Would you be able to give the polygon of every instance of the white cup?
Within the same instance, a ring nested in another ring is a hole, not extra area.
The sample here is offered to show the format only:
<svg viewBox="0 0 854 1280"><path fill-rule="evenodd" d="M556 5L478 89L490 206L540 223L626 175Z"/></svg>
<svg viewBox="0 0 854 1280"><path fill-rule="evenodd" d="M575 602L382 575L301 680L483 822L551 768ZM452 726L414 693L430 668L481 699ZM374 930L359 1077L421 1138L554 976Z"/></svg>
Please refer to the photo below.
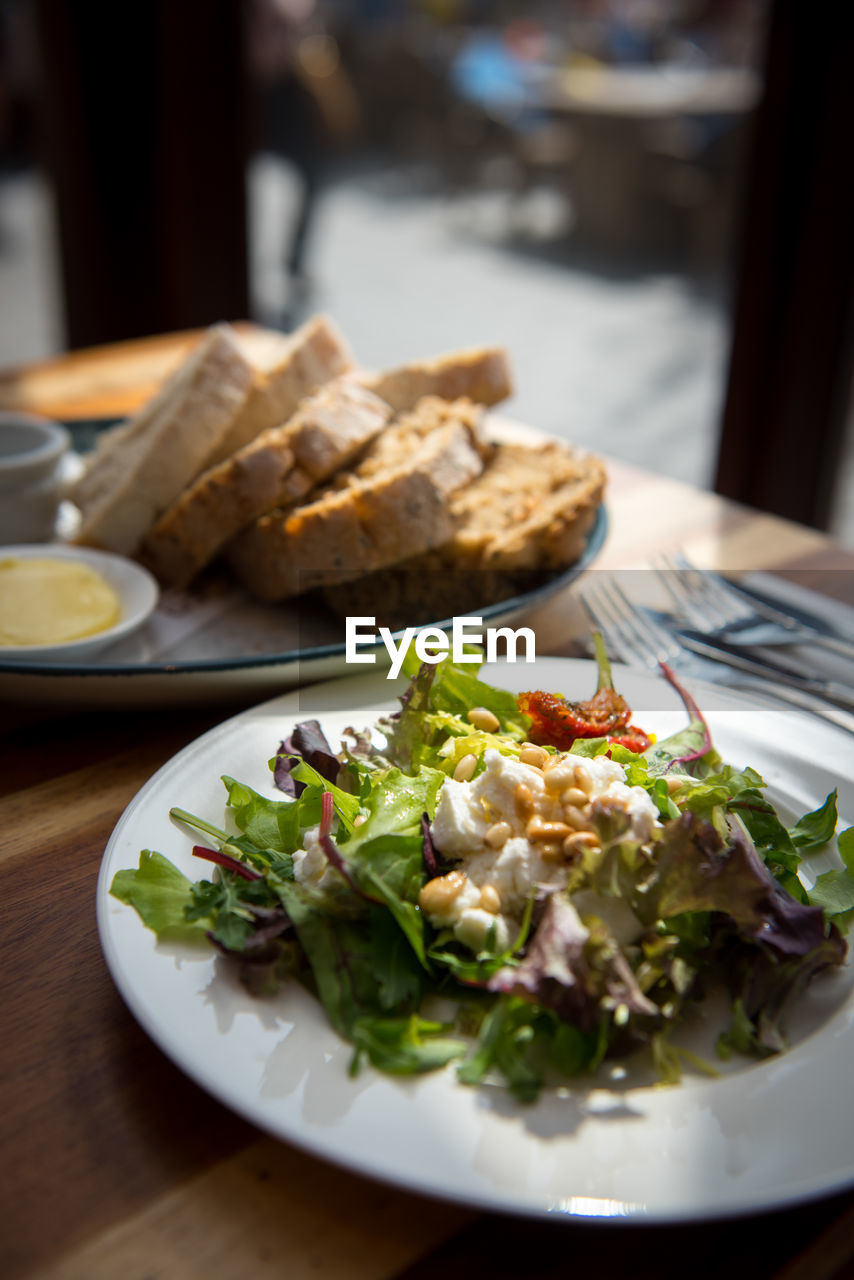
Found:
<svg viewBox="0 0 854 1280"><path fill-rule="evenodd" d="M61 424L34 415L12 412L0 412L0 544L48 541L54 536L59 505L64 495L68 477L66 465L71 445L70 433Z"/></svg>

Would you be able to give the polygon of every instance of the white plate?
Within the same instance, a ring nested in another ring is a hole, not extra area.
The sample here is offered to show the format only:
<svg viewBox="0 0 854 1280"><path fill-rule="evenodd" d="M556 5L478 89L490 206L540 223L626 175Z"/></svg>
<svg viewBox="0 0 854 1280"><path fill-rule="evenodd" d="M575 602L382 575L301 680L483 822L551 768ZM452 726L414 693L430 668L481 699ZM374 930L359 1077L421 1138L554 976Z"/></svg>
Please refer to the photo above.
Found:
<svg viewBox="0 0 854 1280"><path fill-rule="evenodd" d="M55 544L17 544L0 548L0 559L63 559L85 564L102 575L118 596L121 610L119 621L98 633L59 644L22 646L0 645L0 664L21 665L25 675L28 666L47 667L69 664L86 660L107 647L129 638L142 627L155 609L160 594L157 582L149 572L133 561L121 556L88 548Z"/></svg>
<svg viewBox="0 0 854 1280"><path fill-rule="evenodd" d="M346 725L370 725L401 687L375 677L333 682L271 701L227 721L185 749L150 780L122 816L105 853L97 891L99 933L109 968L130 1009L158 1045L200 1085L262 1129L346 1167L426 1193L496 1210L536 1216L674 1221L748 1213L835 1191L854 1181L854 1114L850 1105L850 1064L854 1056L854 1002L851 966L814 982L789 1025L792 1046L786 1054L760 1062L731 1061L717 1080L691 1076L676 1088L655 1088L632 1079L604 1086L545 1093L534 1106L519 1105L499 1087L468 1088L457 1083L453 1068L412 1080L391 1079L366 1068L355 1080L346 1074L352 1050L331 1031L321 1007L296 984L275 999L254 1000L243 991L222 959L197 950L159 944L133 911L107 893L115 871L136 866L141 848L156 848L196 880L207 874L190 852L192 840L167 817L174 804L218 822L224 817L223 773L270 792L267 760L298 718L319 717L334 744ZM816 806L835 785L848 823L854 813L854 785L843 769L851 741L834 729L786 712L770 711L717 689L692 685L708 713L716 743L727 759L759 768L771 786L772 798L792 813ZM546 658L535 664L486 668L484 676L515 691L536 686L588 697L594 681L592 663ZM636 721L653 731L669 732L685 722L680 702L664 681L617 668L617 681L634 708Z"/></svg>

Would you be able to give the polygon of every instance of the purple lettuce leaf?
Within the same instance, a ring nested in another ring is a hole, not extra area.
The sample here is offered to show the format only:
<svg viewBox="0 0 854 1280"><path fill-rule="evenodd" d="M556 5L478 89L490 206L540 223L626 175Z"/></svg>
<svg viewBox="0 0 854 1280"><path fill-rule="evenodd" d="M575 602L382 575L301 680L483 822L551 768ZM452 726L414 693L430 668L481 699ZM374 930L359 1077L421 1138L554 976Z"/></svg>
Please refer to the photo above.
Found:
<svg viewBox="0 0 854 1280"><path fill-rule="evenodd" d="M599 1024L603 1010L625 1006L629 1013L660 1017L659 1008L643 994L626 959L614 943L591 942L592 935L582 922L569 898L562 894L553 894L548 899L541 919L525 957L518 966L501 968L489 981L490 990L524 997L555 1011L560 1018L583 1031L591 1030Z"/></svg>
<svg viewBox="0 0 854 1280"><path fill-rule="evenodd" d="M782 1019L787 1008L818 972L843 964L848 948L836 925L827 923L822 909L797 901L780 885L763 862L749 838L737 829L726 842L712 825L689 813L670 824L658 848L656 881L651 890L648 909L667 918L686 912L716 912L714 934L724 978L733 999L739 1001L754 1030L756 1048L773 1053L785 1047Z"/></svg>
<svg viewBox="0 0 854 1280"><path fill-rule="evenodd" d="M432 839L431 826L429 814L425 812L421 819L421 827L423 839L423 849L422 854L424 866L428 878L435 878L439 873L439 867L434 844Z"/></svg>
<svg viewBox="0 0 854 1280"><path fill-rule="evenodd" d="M286 794L297 798L306 786L292 777L291 772L299 759L304 759L312 768L329 782L336 782L341 763L331 748L317 720L307 720L296 725L290 736L280 744L276 754L273 776L275 786Z"/></svg>
<svg viewBox="0 0 854 1280"><path fill-rule="evenodd" d="M733 920L740 936L772 949L780 957L803 957L832 937L841 963L846 947L836 927L828 930L822 910L794 900L773 876L746 835L736 829L726 843L714 826L688 811L669 824L656 850L657 873L650 900L660 918L695 911L723 912Z"/></svg>

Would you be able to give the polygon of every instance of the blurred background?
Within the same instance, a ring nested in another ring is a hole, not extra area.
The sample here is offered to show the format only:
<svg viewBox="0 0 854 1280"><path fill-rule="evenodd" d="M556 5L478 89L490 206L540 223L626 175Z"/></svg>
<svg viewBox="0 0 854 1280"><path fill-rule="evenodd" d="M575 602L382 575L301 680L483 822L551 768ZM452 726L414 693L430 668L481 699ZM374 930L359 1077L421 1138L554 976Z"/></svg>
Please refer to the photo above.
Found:
<svg viewBox="0 0 854 1280"><path fill-rule="evenodd" d="M332 315L365 365L386 366L464 346L501 343L509 348L518 386L511 415L569 440L822 527L854 546L854 450L851 446L851 200L842 166L852 51L850 18L828 31L793 0L199 0L109 4L102 0L0 0L0 367L38 359L69 349L244 317L286 332L317 309Z"/></svg>

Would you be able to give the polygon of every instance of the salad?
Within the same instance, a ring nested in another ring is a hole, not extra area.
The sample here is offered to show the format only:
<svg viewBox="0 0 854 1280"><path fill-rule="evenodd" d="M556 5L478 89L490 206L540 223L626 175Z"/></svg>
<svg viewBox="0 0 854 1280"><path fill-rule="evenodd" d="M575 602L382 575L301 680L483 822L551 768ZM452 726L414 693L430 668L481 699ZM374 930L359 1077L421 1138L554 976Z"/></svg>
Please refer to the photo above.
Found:
<svg viewBox="0 0 854 1280"><path fill-rule="evenodd" d="M481 681L469 665L421 663L408 653L404 669L410 680L399 709L368 730L348 730L340 750L333 749L316 721L301 722L271 754L273 798L224 776L227 827L174 807L170 816L203 839L192 852L215 867L195 884L157 851L143 849L136 869L118 871L109 890L161 937L197 940L228 957L248 990L261 999L300 981L318 998L336 1031L353 1045L352 1072L365 1060L383 1072L406 1075L454 1064L460 1082L471 1085L499 1079L522 1101L533 1101L544 1086L592 1075L604 1061L644 1052L665 1082L676 1083L685 1067L715 1073L716 1067L679 1047L678 1034L716 990L727 995L716 1054L770 1055L785 1049L785 1013L812 979L846 961L845 930L854 911L854 827L838 834L839 867L810 880L801 860L833 841L838 823L836 793L788 827L765 796L765 782L754 770L722 761L701 712L667 667L661 669L687 707L682 731L658 742L631 721L631 710L614 688L601 639L596 637L598 686L590 700L578 702L541 690L515 695Z"/></svg>

